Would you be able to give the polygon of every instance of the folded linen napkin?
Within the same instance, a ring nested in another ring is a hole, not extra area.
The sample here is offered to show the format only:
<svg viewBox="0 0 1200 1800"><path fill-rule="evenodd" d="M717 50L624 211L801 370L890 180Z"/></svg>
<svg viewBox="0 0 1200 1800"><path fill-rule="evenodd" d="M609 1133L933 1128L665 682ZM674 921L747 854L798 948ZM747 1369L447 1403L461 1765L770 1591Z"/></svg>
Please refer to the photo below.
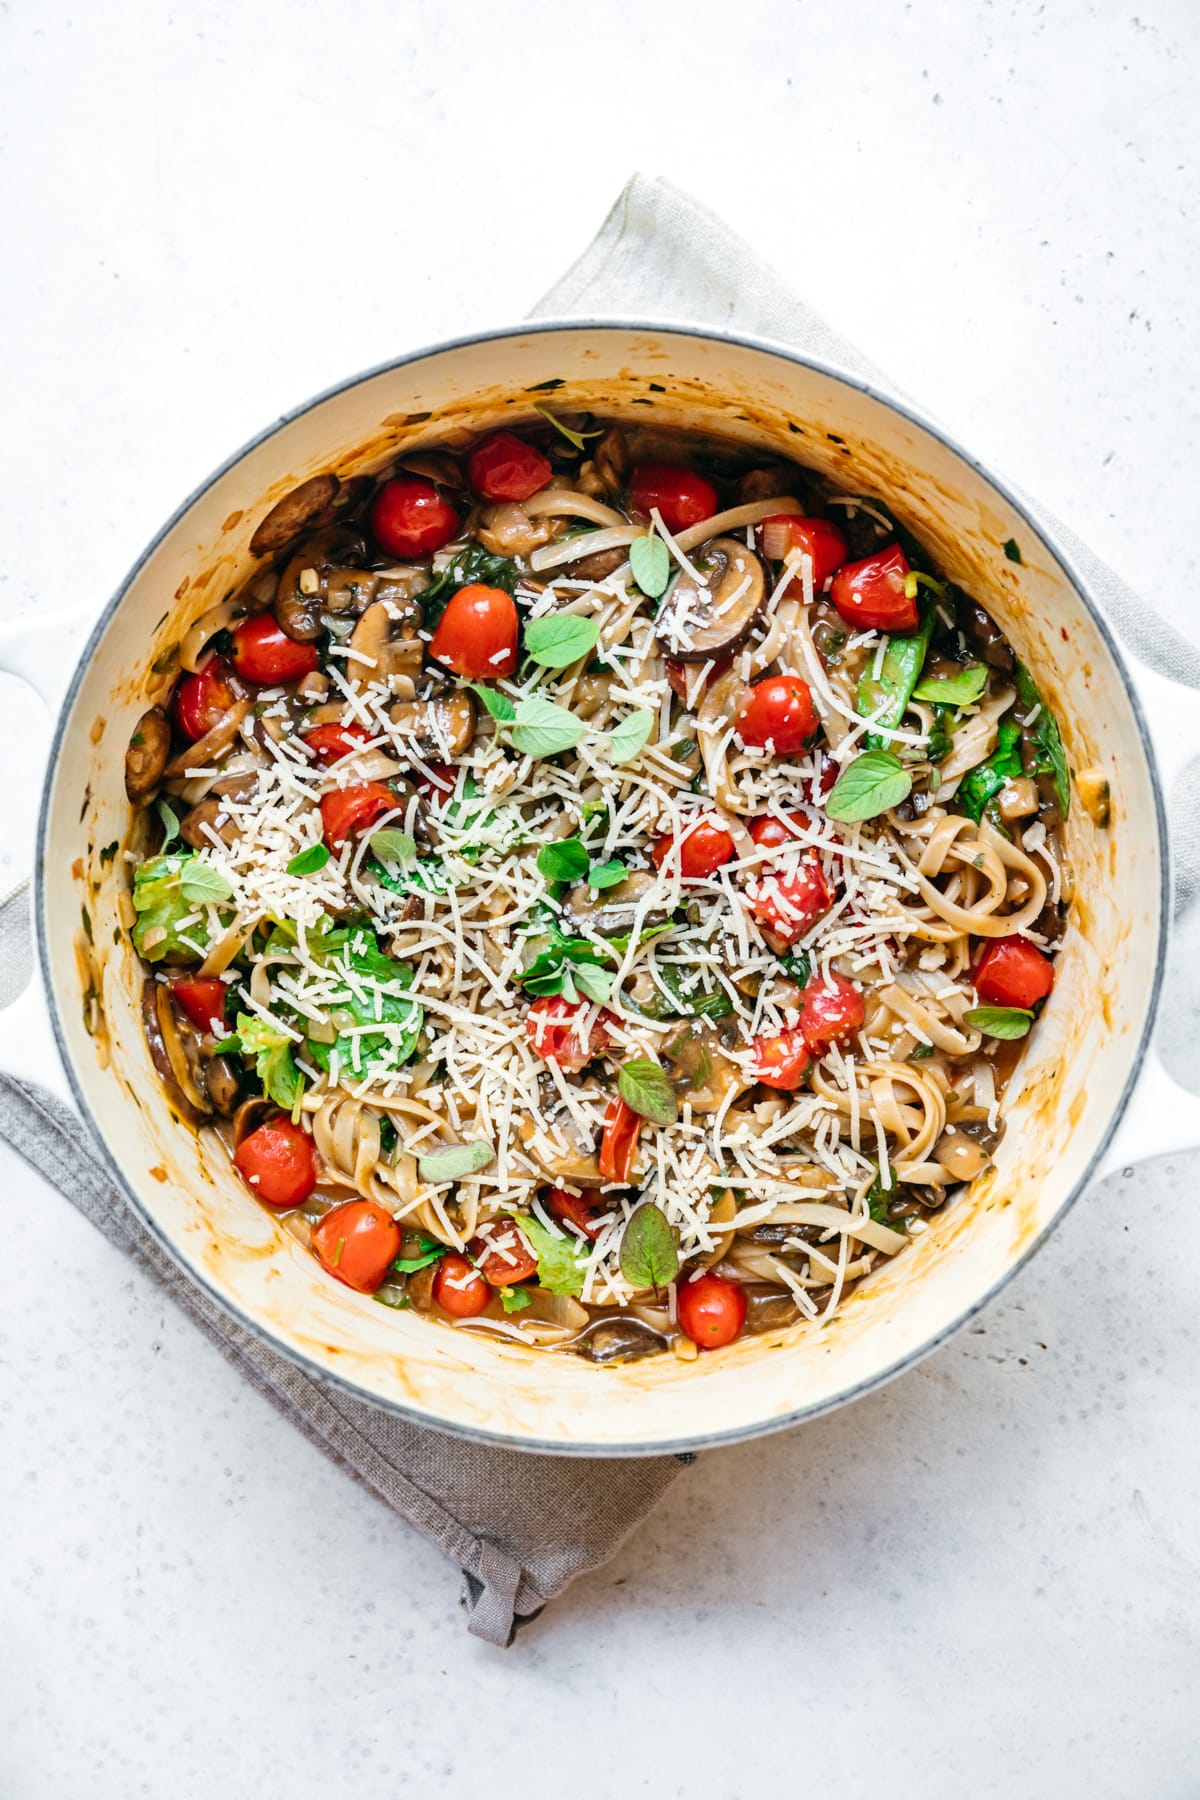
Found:
<svg viewBox="0 0 1200 1800"><path fill-rule="evenodd" d="M442 1550L462 1570L469 1631L500 1646L580 1573L603 1564L666 1489L683 1459L575 1461L479 1447L408 1423L312 1378L244 1329L190 1282L125 1204L76 1116L46 1094L0 1075L0 1134L170 1294L233 1364L319 1447ZM535 316L634 317L702 323L767 337L883 382L875 370L794 295L711 213L664 182L632 179L586 253L536 307ZM1147 664L1200 689L1200 651L1163 623L1061 526L1053 529L1085 571L1119 632ZM22 890L0 908L0 985L0 1005L9 1004L25 984L29 962L26 895ZM1175 844L1185 879L1194 885L1200 864L1200 805L1176 821Z"/></svg>

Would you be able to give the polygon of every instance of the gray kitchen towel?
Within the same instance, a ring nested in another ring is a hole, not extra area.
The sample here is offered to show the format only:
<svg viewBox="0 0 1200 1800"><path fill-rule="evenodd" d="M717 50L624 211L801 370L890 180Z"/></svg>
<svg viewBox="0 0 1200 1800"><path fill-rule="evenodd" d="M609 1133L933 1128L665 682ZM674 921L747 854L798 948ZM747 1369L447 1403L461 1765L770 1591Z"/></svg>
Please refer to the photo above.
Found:
<svg viewBox="0 0 1200 1800"><path fill-rule="evenodd" d="M363 1483L461 1567L469 1630L502 1645L576 1576L607 1561L678 1473L678 1459L573 1461L476 1446L401 1420L310 1377L243 1328L189 1281L125 1204L76 1115L42 1092L0 1075L0 1134L170 1294L242 1374L322 1450ZM626 187L589 249L535 309L535 316L640 318L705 324L775 340L865 376L883 390L886 381L812 312L713 214L664 182L635 177ZM1048 521L1100 595L1114 625L1136 653L1162 673L1200 689L1200 651L1156 617L1070 533ZM14 978L0 984L0 1005L9 1004L25 983L18 965L28 967L27 900L21 893L0 908L0 961ZM1194 806L1191 833L1178 818L1173 836L1180 869L1191 880L1200 862L1200 806Z"/></svg>

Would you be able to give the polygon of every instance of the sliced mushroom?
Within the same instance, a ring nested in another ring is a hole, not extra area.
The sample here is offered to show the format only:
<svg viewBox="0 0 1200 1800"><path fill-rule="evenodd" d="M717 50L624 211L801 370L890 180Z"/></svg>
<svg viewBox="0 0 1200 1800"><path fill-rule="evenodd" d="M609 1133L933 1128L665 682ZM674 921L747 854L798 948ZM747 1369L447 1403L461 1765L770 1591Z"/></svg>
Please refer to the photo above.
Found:
<svg viewBox="0 0 1200 1800"><path fill-rule="evenodd" d="M239 1076L235 1065L227 1056L214 1056L205 1063L203 1072L206 1091L211 1104L220 1115L228 1117L233 1115L238 1105L241 1088Z"/></svg>
<svg viewBox="0 0 1200 1800"><path fill-rule="evenodd" d="M349 640L348 674L353 684L360 687L387 683L396 676L415 681L421 672L424 650L416 631L420 613L411 602L405 602L401 618L396 619L397 603L378 598L368 607L356 624Z"/></svg>
<svg viewBox="0 0 1200 1800"><path fill-rule="evenodd" d="M966 636L987 664L1011 672L1015 666L1013 653L997 623L984 608L974 601L960 598L957 610Z"/></svg>
<svg viewBox="0 0 1200 1800"><path fill-rule="evenodd" d="M203 850L212 848L212 833L225 845L231 845L240 834L240 828L227 811L222 797L209 796L199 802L181 820L179 828L181 838L193 849Z"/></svg>
<svg viewBox="0 0 1200 1800"><path fill-rule="evenodd" d="M748 504L766 499L795 495L799 482L797 471L784 463L746 471L737 482L737 503Z"/></svg>
<svg viewBox="0 0 1200 1800"><path fill-rule="evenodd" d="M609 427L596 442L592 450L591 463L596 476L606 493L617 494L626 486L632 463L631 453L623 430L615 425Z"/></svg>
<svg viewBox="0 0 1200 1800"><path fill-rule="evenodd" d="M146 712L138 722L125 754L125 788L129 800L135 804L147 799L162 780L170 754L171 736L170 726L161 708L155 707Z"/></svg>
<svg viewBox="0 0 1200 1800"><path fill-rule="evenodd" d="M662 1053L667 1065L671 1085L679 1097L690 1105L694 1113L708 1113L718 1111L731 1095L745 1092L752 1084L740 1067L725 1054L717 1034L711 1027L692 1021L685 1024L665 1045Z"/></svg>
<svg viewBox="0 0 1200 1800"><path fill-rule="evenodd" d="M629 559L627 547L619 546L606 551L599 551L567 564L567 573L574 579L601 582Z"/></svg>
<svg viewBox="0 0 1200 1800"><path fill-rule="evenodd" d="M776 1287L747 1284L744 1289L747 1305L745 1328L752 1336L783 1328L796 1322L799 1317L799 1307L791 1294Z"/></svg>
<svg viewBox="0 0 1200 1800"><path fill-rule="evenodd" d="M527 558L536 549L552 541L561 533L564 521L551 515L533 520L518 502L506 502L485 508L481 514L476 534L483 547L492 554L510 558Z"/></svg>
<svg viewBox="0 0 1200 1800"><path fill-rule="evenodd" d="M765 605L766 589L763 565L754 551L734 538L717 538L704 545L698 564L705 578L702 586L683 572L658 615L655 630L658 641L672 658L686 662L702 662L733 649L745 638Z"/></svg>
<svg viewBox="0 0 1200 1800"><path fill-rule="evenodd" d="M316 529L332 521L334 505L342 485L338 478L329 472L311 477L297 486L276 503L258 525L251 540L250 548L253 555L273 554L284 548L304 530Z"/></svg>
<svg viewBox="0 0 1200 1800"><path fill-rule="evenodd" d="M638 1319L619 1315L600 1319L574 1339L572 1347L578 1354L598 1363L630 1361L662 1351L666 1346L666 1338Z"/></svg>
<svg viewBox="0 0 1200 1800"><path fill-rule="evenodd" d="M606 891L602 901L583 883L572 888L567 900L567 907L576 920L602 935L617 934L633 929L637 906L657 883L657 877L647 872L635 871ZM651 909L643 921L643 927L665 922L667 915L665 909Z"/></svg>
<svg viewBox="0 0 1200 1800"><path fill-rule="evenodd" d="M182 1026L174 1008L169 986L150 977L143 983L142 1010L145 1033L152 1059L172 1102L189 1124L199 1124L211 1113L211 1107L200 1076L199 1042L195 1032Z"/></svg>
<svg viewBox="0 0 1200 1800"><path fill-rule="evenodd" d="M233 1135L235 1151L251 1135L278 1112L278 1108L265 1096L259 1095L244 1101L236 1110L233 1116Z"/></svg>
<svg viewBox="0 0 1200 1800"><path fill-rule="evenodd" d="M957 1128L944 1134L935 1145L932 1156L955 1182L971 1181L989 1165L992 1159L988 1150L972 1137Z"/></svg>
<svg viewBox="0 0 1200 1800"><path fill-rule="evenodd" d="M460 489L465 485L463 471L454 457L444 452L436 451L414 452L402 458L398 465L398 472L408 473L420 476L440 486Z"/></svg>
<svg viewBox="0 0 1200 1800"><path fill-rule="evenodd" d="M402 702L391 708L390 719L411 741L414 750L421 756L435 755L444 760L452 760L465 752L472 742L476 720L475 702L469 691L461 689L431 700Z"/></svg>
<svg viewBox="0 0 1200 1800"><path fill-rule="evenodd" d="M1036 781L1028 776L1006 781L997 794L997 806L1001 818L1006 822L1030 817L1038 812L1039 796Z"/></svg>
<svg viewBox="0 0 1200 1800"><path fill-rule="evenodd" d="M365 543L359 534L346 527L333 527L316 534L299 547L288 561L280 577L274 603L276 621L285 634L297 641L315 641L324 631L321 615L325 609L333 572L344 573L344 565L360 561L365 555ZM375 588L373 578L365 571L351 570L360 586ZM349 610L349 601L342 609Z"/></svg>

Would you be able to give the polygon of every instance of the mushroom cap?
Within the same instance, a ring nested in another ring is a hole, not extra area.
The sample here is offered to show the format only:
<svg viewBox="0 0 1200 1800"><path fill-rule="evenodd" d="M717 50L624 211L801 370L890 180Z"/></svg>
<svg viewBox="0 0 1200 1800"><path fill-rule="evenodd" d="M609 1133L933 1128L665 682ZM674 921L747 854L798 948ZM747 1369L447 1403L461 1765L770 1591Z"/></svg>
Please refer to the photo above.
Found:
<svg viewBox="0 0 1200 1800"><path fill-rule="evenodd" d="M762 562L752 549L732 537L718 537L703 545L704 583L698 583L684 570L672 589L656 620L655 635L660 645L675 661L703 662L734 649L746 637L766 602L766 582Z"/></svg>

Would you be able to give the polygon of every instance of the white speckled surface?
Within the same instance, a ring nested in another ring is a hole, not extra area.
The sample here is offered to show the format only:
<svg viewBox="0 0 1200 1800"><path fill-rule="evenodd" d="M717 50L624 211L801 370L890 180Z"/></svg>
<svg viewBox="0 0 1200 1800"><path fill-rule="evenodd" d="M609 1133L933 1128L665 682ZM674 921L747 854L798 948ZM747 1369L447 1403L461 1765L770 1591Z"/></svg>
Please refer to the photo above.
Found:
<svg viewBox="0 0 1200 1800"><path fill-rule="evenodd" d="M294 1435L68 1207L0 1152L0 1620L0 1796L14 1800L443 1792L468 1800L523 1777L591 1800L626 1792L732 1800L780 1785L847 1796L1191 1800L1200 1790L1196 1720L1200 1415L1194 1268L1181 1254L1194 1227L1197 1156L1156 1162L1098 1188L980 1326L882 1394L791 1436L704 1458L610 1569L584 1582L505 1654L464 1637L447 1566ZM599 57L576 9L544 5L232 4L90 8L45 1L0 12L0 212L9 253L0 316L7 430L0 451L1 618L106 596L158 522L228 449L306 393L411 343L520 314L582 246L632 165L662 172L719 208L833 321L969 443L1070 522L1184 629L1198 630L1195 483L1200 443L1200 241L1196 229L1200 16L1191 0L1056 0L773 3L714 4L608 2ZM1200 1086L1196 924L1174 966L1165 1039L1174 1072ZM29 768L36 706L1 684L0 751ZM32 781L4 784L0 881L20 863ZM708 95L719 69L730 105L686 128L682 94ZM716 115L752 120L753 134L710 130Z"/></svg>

